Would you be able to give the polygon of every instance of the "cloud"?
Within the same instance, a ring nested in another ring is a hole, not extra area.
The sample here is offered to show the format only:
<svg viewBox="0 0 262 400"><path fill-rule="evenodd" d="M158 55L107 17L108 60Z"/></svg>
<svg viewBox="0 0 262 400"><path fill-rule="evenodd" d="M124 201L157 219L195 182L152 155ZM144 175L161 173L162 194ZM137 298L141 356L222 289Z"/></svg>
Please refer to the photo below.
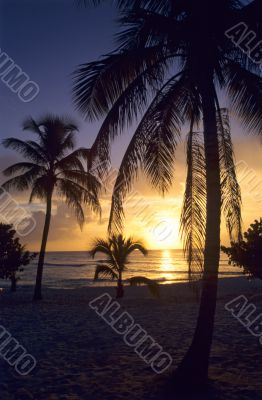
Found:
<svg viewBox="0 0 262 400"><path fill-rule="evenodd" d="M94 224L98 224L97 218L87 209L85 211L86 216L84 229L81 231L74 214L67 206L66 204L60 203L54 204L50 227L48 241L48 250L52 251L57 250L63 250L82 249L86 248L85 243L86 239L85 234L86 229ZM45 211L36 211L31 213L36 222L36 226L33 232L23 238L23 242L26 242L30 248L35 251L39 250L41 242L45 219Z"/></svg>

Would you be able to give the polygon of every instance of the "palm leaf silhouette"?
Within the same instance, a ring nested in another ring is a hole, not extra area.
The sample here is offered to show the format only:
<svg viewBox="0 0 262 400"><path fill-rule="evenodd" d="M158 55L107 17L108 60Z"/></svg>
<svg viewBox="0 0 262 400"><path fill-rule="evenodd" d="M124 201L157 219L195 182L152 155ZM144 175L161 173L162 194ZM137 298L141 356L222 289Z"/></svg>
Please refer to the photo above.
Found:
<svg viewBox="0 0 262 400"><path fill-rule="evenodd" d="M101 277L108 277L112 279L117 279L117 275L114 271L113 269L106 265L97 265L96 268L95 273L94 280L98 280Z"/></svg>
<svg viewBox="0 0 262 400"><path fill-rule="evenodd" d="M190 281L202 275L203 269L205 238L206 210L206 179L205 172L206 168L203 143L201 143L201 134L193 131L193 125L191 129L188 135L187 148L187 168L188 168L184 198L181 217L180 221L183 240L184 248L188 263L188 269Z"/></svg>
<svg viewBox="0 0 262 400"><path fill-rule="evenodd" d="M133 277L128 279L128 281L130 284L130 286L136 286L143 285L147 285L149 290L154 297L158 297L160 296L159 289L159 284L155 281L145 277L139 276L135 277Z"/></svg>
<svg viewBox="0 0 262 400"><path fill-rule="evenodd" d="M231 137L229 118L227 109L218 109L218 132L220 144L220 164L221 178L222 200L222 209L224 213L229 234L231 241L240 241L242 238L241 204L241 194L240 187L237 181L234 159L233 147Z"/></svg>

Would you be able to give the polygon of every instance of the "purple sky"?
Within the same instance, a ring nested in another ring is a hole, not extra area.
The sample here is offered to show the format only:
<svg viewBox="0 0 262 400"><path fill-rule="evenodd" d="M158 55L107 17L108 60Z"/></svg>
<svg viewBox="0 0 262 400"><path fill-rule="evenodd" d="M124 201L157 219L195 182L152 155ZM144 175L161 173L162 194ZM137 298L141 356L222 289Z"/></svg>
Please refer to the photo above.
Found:
<svg viewBox="0 0 262 400"><path fill-rule="evenodd" d="M87 146L91 144L95 136L98 125L90 125L84 122L79 113L75 111L72 105L71 90L71 79L70 75L78 64L96 59L113 48L113 39L115 11L112 6L93 8L80 8L76 7L73 0L0 0L0 12L2 20L0 30L0 48L4 51L40 86L40 93L34 101L25 104L0 81L0 111L1 129L0 138L23 135L20 128L22 122L26 116L31 115L36 118L47 112L59 114L68 114L75 117L80 126L79 145ZM3 149L0 148L0 155L3 156Z"/></svg>

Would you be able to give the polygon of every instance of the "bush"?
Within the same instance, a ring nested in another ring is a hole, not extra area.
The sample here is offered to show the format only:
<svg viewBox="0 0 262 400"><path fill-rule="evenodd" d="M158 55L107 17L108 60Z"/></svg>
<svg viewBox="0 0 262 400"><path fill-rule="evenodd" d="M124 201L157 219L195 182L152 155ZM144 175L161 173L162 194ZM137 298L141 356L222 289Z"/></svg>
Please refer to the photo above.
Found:
<svg viewBox="0 0 262 400"><path fill-rule="evenodd" d="M36 254L30 254L20 242L19 238L15 238L16 232L11 225L7 225L0 223L0 279L9 279L11 282L11 290L16 291L17 280L19 279L17 276L17 272L22 272L23 268L21 267L28 265L33 258L35 258Z"/></svg>
<svg viewBox="0 0 262 400"><path fill-rule="evenodd" d="M229 259L229 263L243 268L243 272L248 275L252 277L262 279L262 217L260 220L256 220L244 234L244 239L238 243L231 243L231 247L227 248L227 247L222 246L222 251L228 255Z"/></svg>

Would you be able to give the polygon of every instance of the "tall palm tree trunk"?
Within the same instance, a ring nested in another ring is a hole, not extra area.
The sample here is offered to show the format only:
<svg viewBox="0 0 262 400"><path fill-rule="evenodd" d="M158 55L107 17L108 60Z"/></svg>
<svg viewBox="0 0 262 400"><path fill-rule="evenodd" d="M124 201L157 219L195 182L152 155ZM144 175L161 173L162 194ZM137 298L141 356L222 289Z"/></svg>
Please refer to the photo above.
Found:
<svg viewBox="0 0 262 400"><path fill-rule="evenodd" d="M213 77L211 73L206 75L201 84L204 130L204 139L206 162L207 203L206 239L205 243L204 262L204 269L201 298L197 324L192 343L184 359L176 372L176 382L180 383L191 382L195 386L203 387L208 379L208 368L213 334L215 313L216 309L218 274L220 251L220 230L221 208L220 166L219 163L219 147L217 130L216 111L214 96L215 90L213 83Z"/></svg>
<svg viewBox="0 0 262 400"><path fill-rule="evenodd" d="M119 276L119 277L117 285L117 291L116 298L123 298L124 294L124 290L122 280L122 274L120 271Z"/></svg>
<svg viewBox="0 0 262 400"><path fill-rule="evenodd" d="M47 242L49 231L51 218L52 200L52 192L47 195L46 213L43 233L41 247L39 255L37 272L36 281L33 300L35 301L42 300L42 282L43 270L45 255Z"/></svg>

